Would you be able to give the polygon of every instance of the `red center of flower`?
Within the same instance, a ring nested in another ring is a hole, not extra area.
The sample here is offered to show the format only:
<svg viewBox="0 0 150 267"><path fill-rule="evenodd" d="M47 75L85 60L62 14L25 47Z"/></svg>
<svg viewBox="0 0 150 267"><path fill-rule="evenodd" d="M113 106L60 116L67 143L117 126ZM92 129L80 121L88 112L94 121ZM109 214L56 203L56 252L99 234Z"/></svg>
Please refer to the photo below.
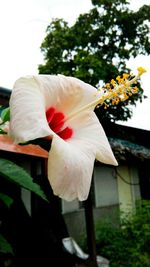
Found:
<svg viewBox="0 0 150 267"><path fill-rule="evenodd" d="M55 132L59 136L63 139L66 140L72 137L73 132L72 128L68 127L63 128L64 124L65 115L61 112L57 112L55 108L53 107L51 107L47 109L46 114L47 121L51 130Z"/></svg>

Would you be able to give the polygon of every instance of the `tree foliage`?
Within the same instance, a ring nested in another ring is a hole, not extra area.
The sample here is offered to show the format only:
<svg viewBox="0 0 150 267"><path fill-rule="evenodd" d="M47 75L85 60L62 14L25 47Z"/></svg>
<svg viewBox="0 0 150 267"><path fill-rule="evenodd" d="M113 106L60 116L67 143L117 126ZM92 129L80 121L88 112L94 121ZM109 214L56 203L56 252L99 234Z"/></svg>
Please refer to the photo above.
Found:
<svg viewBox="0 0 150 267"><path fill-rule="evenodd" d="M126 67L126 61L131 57L135 57L140 54L145 55L150 54L149 28L150 16L150 5L143 5L139 10L135 12L129 9L128 1L124 0L92 0L93 8L89 13L81 14L73 25L69 26L67 22L62 19L55 19L48 25L45 38L41 45L41 50L44 56L45 64L39 66L39 73L44 74L56 74L60 73L66 75L71 75L95 86L99 85L99 81L108 82L119 74L130 70ZM127 104L135 104L138 99L142 100L143 93L139 84L140 89L138 94L131 97L126 101L121 103L117 106L110 106L108 110L106 110L102 107L96 110L96 114L100 115L101 119L106 118L113 121L120 120L126 120L131 117L132 113Z"/></svg>

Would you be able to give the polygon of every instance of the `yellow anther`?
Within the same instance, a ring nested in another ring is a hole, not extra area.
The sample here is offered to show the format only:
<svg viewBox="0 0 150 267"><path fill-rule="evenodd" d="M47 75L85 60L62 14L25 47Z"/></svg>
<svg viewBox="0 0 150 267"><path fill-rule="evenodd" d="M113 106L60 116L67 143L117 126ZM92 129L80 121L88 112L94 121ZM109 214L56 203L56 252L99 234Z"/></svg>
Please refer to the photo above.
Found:
<svg viewBox="0 0 150 267"><path fill-rule="evenodd" d="M110 84L108 83L106 83L105 86L106 88L110 88Z"/></svg>
<svg viewBox="0 0 150 267"><path fill-rule="evenodd" d="M116 82L113 78L110 82L112 86L113 84L113 87L116 83Z"/></svg>
<svg viewBox="0 0 150 267"><path fill-rule="evenodd" d="M129 78L129 74L125 73L123 75L123 79L125 79Z"/></svg>
<svg viewBox="0 0 150 267"><path fill-rule="evenodd" d="M118 98L120 97L116 98L116 105L120 102L120 98Z"/></svg>
<svg viewBox="0 0 150 267"><path fill-rule="evenodd" d="M117 76L116 79L118 82L120 81L121 77L119 76Z"/></svg>
<svg viewBox="0 0 150 267"><path fill-rule="evenodd" d="M146 72L146 68L145 70L143 67L139 67L137 68L139 75L141 75Z"/></svg>
<svg viewBox="0 0 150 267"><path fill-rule="evenodd" d="M138 92L139 88L138 90L138 87L133 87L132 90L133 95L134 94Z"/></svg>

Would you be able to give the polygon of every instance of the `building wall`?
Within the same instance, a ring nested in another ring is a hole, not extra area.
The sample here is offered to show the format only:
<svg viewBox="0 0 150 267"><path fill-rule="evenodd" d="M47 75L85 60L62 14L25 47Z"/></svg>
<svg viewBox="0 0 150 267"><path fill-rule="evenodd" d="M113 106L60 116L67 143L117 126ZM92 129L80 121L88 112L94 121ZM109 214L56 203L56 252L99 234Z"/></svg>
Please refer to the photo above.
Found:
<svg viewBox="0 0 150 267"><path fill-rule="evenodd" d="M95 206L97 207L101 207L110 206L118 204L118 200L117 183L116 175L114 167L105 165L99 165L95 167L94 172L94 182L95 200Z"/></svg>
<svg viewBox="0 0 150 267"><path fill-rule="evenodd" d="M80 242L81 238L86 236L86 228L85 215L84 208L82 208L82 209L71 212L70 212L63 214L65 221L67 225L70 236L71 236L78 242ZM104 221L104 220L113 222L115 225L118 224L118 212L119 208L118 205L113 205L111 206L99 208L93 208L93 212L95 225L97 225L100 221Z"/></svg>
<svg viewBox="0 0 150 267"><path fill-rule="evenodd" d="M94 171L93 189L92 192L94 192L93 197L93 205L94 221L96 225L100 221L105 220L110 221L116 225L119 221L119 210L125 214L131 211L135 208L136 201L141 198L140 192L138 172L137 167L134 165L129 166L125 164L120 164L119 167L115 167L104 165L99 165L95 166ZM76 240L80 240L81 236L86 235L86 229L84 209L82 205L76 200L71 202L67 202L62 200L62 211L70 233Z"/></svg>
<svg viewBox="0 0 150 267"><path fill-rule="evenodd" d="M139 181L138 170L136 166L134 165L128 165L124 164L117 167L117 174L118 188L118 192L120 211L123 213L127 214L133 212L136 206L136 202L141 198Z"/></svg>

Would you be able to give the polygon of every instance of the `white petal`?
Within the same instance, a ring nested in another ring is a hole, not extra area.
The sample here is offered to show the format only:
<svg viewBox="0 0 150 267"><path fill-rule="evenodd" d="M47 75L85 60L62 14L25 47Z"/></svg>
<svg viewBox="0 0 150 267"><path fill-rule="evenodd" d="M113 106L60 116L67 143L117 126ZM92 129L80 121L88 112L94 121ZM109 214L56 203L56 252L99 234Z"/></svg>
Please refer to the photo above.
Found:
<svg viewBox="0 0 150 267"><path fill-rule="evenodd" d="M67 143L58 137L54 137L52 142L51 149L49 153L48 168L48 177L51 185L53 189L54 193L60 197L70 201L77 198L81 201L87 199L91 183L91 180L95 158L104 163L113 165L117 165L117 162L114 156L104 131L97 118L94 112L85 112L79 117L70 122L70 126L72 126L74 130L73 137L67 140Z"/></svg>
<svg viewBox="0 0 150 267"><path fill-rule="evenodd" d="M95 99L97 91L95 88L83 82L78 79L72 77L68 77L61 75L38 75L36 76L28 76L21 78L17 80L14 86L10 100L11 118L9 135L12 136L16 143L23 142L34 139L54 134L50 129L47 123L45 115L45 110L49 107L54 106L58 111L62 111L66 116L72 112L79 109L79 108Z"/></svg>
<svg viewBox="0 0 150 267"><path fill-rule="evenodd" d="M66 116L71 113L85 105L96 99L96 95L98 94L97 89L90 85L76 78L62 75L37 75L39 76L34 76L38 83L41 85L40 88L45 99L46 103L46 107L53 106L60 111L63 111Z"/></svg>
<svg viewBox="0 0 150 267"><path fill-rule="evenodd" d="M118 165L111 148L105 133L97 117L93 111L87 111L83 113L78 117L74 118L73 120L68 122L69 127L73 128L74 133L73 138L68 140L68 142L71 142L74 146L78 146L79 142L81 147L85 145L86 144L90 144L96 152L95 155L96 159L101 162L107 164L116 165L114 166Z"/></svg>
<svg viewBox="0 0 150 267"><path fill-rule="evenodd" d="M92 147L89 145L85 147L81 148L79 143L76 147L70 143L67 143L58 137L56 135L53 139L51 149L49 153L48 166L48 178L52 187L54 193L60 197L68 201L72 201L72 200L77 198L81 201L85 200L88 196L91 183L91 179L93 170L93 166L95 158L95 154Z"/></svg>
<svg viewBox="0 0 150 267"><path fill-rule="evenodd" d="M33 76L21 78L15 82L15 84L11 95L10 102L11 117L10 124L10 128L9 135L13 138L16 143L24 142L53 134L48 125L46 120L45 113L45 101L43 96L40 90L39 91L39 86Z"/></svg>

